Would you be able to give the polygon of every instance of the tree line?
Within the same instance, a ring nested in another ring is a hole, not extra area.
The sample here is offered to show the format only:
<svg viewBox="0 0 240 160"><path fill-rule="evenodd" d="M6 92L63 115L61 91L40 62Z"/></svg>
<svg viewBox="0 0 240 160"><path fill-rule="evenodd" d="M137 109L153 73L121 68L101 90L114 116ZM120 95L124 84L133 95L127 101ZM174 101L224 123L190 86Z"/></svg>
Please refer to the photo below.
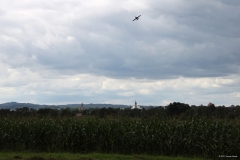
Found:
<svg viewBox="0 0 240 160"><path fill-rule="evenodd" d="M70 108L63 108L59 110L50 108L42 108L37 110L32 108L25 107L21 108L17 108L17 109L12 111L9 109L0 109L0 117L6 116L10 116L25 117L29 116L46 117L63 117L84 116L95 116L101 118L111 117L120 118L124 118L128 117L135 118L159 118L176 117L184 119L189 117L191 118L195 116L213 117L222 119L225 118L232 119L236 118L240 118L240 105L234 107L216 106L213 104L206 106L201 105L197 106L194 105L190 106L187 104L178 102L174 102L164 107L161 106L157 107L151 107L139 109L121 108L92 108L81 110L77 108L72 109Z"/></svg>

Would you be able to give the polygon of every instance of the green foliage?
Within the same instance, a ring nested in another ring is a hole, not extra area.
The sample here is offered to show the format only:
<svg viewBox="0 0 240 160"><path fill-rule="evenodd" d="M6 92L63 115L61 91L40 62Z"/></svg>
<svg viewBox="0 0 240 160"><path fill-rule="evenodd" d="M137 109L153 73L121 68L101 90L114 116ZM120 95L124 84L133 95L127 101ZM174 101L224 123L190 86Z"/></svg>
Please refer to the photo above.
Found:
<svg viewBox="0 0 240 160"><path fill-rule="evenodd" d="M181 120L172 118L166 119L158 119L154 118L150 119L128 118L107 118L103 119L95 118L57 118L53 119L49 118L36 118L31 117L25 118L11 118L2 118L0 122L0 150L24 151L45 152L68 152L87 153L91 152L110 153L135 154L145 154L164 155L175 156L179 155L186 156L200 156L204 155L208 157L215 157L219 155L240 155L240 123L236 120L232 121L224 119L202 118L196 117L186 120Z"/></svg>
<svg viewBox="0 0 240 160"><path fill-rule="evenodd" d="M240 118L240 106L233 107L229 107L221 106L215 107L215 105L211 103L209 106L191 106L191 107L187 104L182 103L178 102L174 102L165 107L158 106L160 107L150 107L139 109L121 108L123 109L117 108L93 108L82 110L78 110L78 108L62 108L61 110L49 108L41 108L38 110L30 108L25 107L21 108L17 108L16 111L11 111L8 109L0 109L0 117L14 116L15 117L29 117L33 116L38 117L50 117L54 118L59 117L73 117L80 114L76 114L81 112L81 115L86 116L95 116L101 118L111 117L120 118L144 118L148 119L155 118L159 118L163 119L167 117L177 117L181 119L187 119L192 118L197 115L203 117L213 117L221 119L226 119L224 118L231 119Z"/></svg>
<svg viewBox="0 0 240 160"><path fill-rule="evenodd" d="M179 115L182 113L183 113L190 109L190 106L187 104L182 103L178 102L173 102L175 103L170 103L167 107L167 111L170 116Z"/></svg>

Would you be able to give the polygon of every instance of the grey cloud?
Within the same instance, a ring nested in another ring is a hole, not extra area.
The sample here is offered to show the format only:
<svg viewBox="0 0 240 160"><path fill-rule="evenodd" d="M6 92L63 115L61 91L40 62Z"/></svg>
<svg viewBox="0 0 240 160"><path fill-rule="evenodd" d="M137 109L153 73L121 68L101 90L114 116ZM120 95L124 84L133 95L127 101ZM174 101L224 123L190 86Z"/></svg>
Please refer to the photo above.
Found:
<svg viewBox="0 0 240 160"><path fill-rule="evenodd" d="M49 1L34 1L26 3L15 1L11 5L6 0L0 8L0 63L6 64L10 69L27 68L44 76L44 74L55 76L85 74L89 74L108 77L115 79L127 79L131 78L152 80L167 79L175 79L179 77L193 78L210 77L223 77L231 75L239 75L240 61L239 47L240 39L240 2L237 0L187 1L159 1L155 0L151 1L138 1L139 5L130 7L132 3L126 1L98 3L71 0L70 2L60 1L55 2ZM139 21L131 21L138 14L142 15Z"/></svg>
<svg viewBox="0 0 240 160"><path fill-rule="evenodd" d="M221 0L221 2L227 5L234 6L240 6L240 2L237 0L230 0L232 1L226 0Z"/></svg>

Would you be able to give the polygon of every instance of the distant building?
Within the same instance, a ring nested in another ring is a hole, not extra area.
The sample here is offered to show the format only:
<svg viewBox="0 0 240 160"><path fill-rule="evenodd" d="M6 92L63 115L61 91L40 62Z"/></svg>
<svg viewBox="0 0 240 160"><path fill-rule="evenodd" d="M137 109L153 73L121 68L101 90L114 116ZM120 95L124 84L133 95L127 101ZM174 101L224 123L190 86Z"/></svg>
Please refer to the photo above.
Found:
<svg viewBox="0 0 240 160"><path fill-rule="evenodd" d="M83 111L84 109L83 102L80 107L78 109L79 111Z"/></svg>
<svg viewBox="0 0 240 160"><path fill-rule="evenodd" d="M79 112L81 113L76 113L77 118L78 117L81 117L82 116L82 112L84 109L83 103L80 104L82 105L78 108L78 112Z"/></svg>
<svg viewBox="0 0 240 160"><path fill-rule="evenodd" d="M208 107L213 106L214 106L214 104L210 102L209 101Z"/></svg>
<svg viewBox="0 0 240 160"><path fill-rule="evenodd" d="M77 118L78 117L81 117L82 115L82 113L76 113Z"/></svg>
<svg viewBox="0 0 240 160"><path fill-rule="evenodd" d="M132 108L130 109L142 109L139 105L138 106L136 101L135 100L135 105L130 107Z"/></svg>

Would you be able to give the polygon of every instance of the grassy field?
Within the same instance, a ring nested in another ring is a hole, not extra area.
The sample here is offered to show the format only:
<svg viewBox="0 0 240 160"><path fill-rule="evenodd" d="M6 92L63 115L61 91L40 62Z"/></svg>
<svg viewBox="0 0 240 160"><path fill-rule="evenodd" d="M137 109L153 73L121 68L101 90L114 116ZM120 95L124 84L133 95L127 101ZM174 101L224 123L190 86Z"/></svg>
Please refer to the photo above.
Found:
<svg viewBox="0 0 240 160"><path fill-rule="evenodd" d="M173 157L159 156L139 155L128 155L108 154L100 154L96 153L88 154L81 154L61 153L13 153L6 153L0 152L0 160L18 160L16 159L25 160L204 160L200 158L196 158L190 157L192 158L180 157Z"/></svg>

